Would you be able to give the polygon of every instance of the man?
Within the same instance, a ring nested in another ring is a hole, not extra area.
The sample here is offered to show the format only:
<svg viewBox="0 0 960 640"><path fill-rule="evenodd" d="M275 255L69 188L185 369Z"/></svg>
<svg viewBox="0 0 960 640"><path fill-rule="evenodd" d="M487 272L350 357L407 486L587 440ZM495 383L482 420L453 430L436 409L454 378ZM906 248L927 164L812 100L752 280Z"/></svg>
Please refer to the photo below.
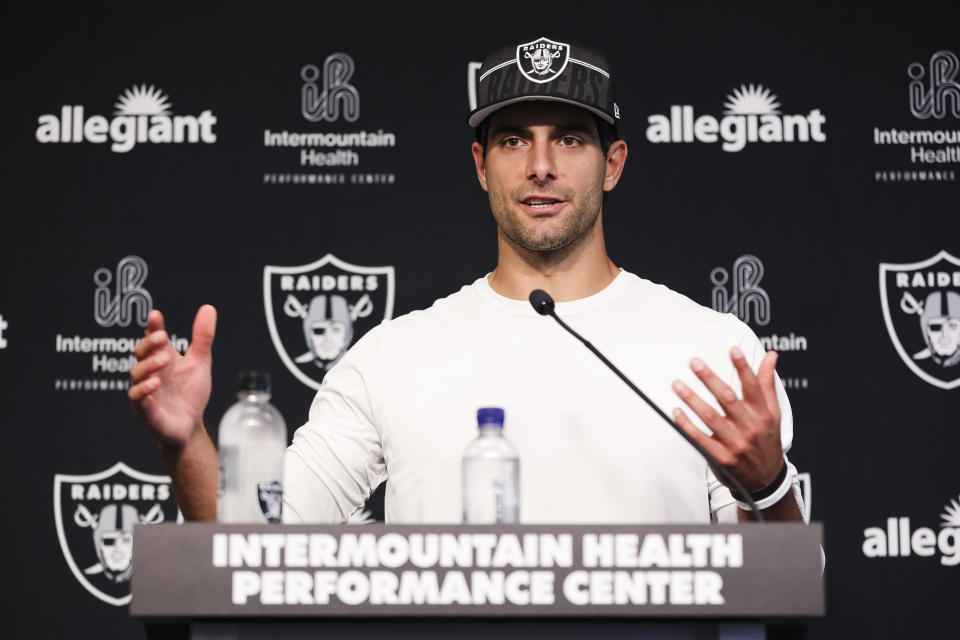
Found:
<svg viewBox="0 0 960 640"><path fill-rule="evenodd" d="M498 261L494 271L429 308L386 322L363 336L327 374L311 408L309 421L297 431L285 459L284 519L289 522L344 522L385 479L387 522L459 522L461 453L475 434L474 411L482 405L506 409L506 433L521 454L521 522L701 522L749 519L699 455L572 338L533 311L526 299L532 289L546 289L557 301L557 313L589 338L661 406L676 406L678 396L711 431L709 435L678 407L674 413L677 422L755 495L769 520L801 520L796 472L782 453L792 439L792 419L786 397L774 372L776 353L764 354L755 336L743 323L617 268L606 254L602 226L602 199L620 181L628 146L615 135L619 112L605 58L581 47L542 39L496 52L486 59L478 77L478 106L469 119L479 135L472 148L478 180L487 193L498 228ZM135 411L155 433L186 519L214 520L218 455L201 421L210 390L210 351L216 312L206 305L196 315L192 348L182 357L168 343L159 311L151 311L145 338L138 343L129 394Z"/></svg>

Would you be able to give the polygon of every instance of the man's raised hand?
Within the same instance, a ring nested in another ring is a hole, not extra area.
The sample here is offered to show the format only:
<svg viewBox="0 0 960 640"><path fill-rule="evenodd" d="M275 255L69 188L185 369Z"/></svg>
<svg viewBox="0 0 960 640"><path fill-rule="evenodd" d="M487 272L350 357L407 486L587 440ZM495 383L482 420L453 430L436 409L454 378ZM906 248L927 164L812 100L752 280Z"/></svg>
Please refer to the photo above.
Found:
<svg viewBox="0 0 960 640"><path fill-rule="evenodd" d="M674 418L683 429L709 452L741 482L747 490L753 492L768 486L776 478L784 463L780 432L780 411L774 379L777 354L771 351L766 354L755 375L740 349L733 347L730 356L741 382L743 397L739 398L733 390L699 359L691 361L691 368L716 399L724 413L717 411L680 380L674 382L673 389L684 402L714 432L710 436L700 430L680 408L674 409Z"/></svg>
<svg viewBox="0 0 960 640"><path fill-rule="evenodd" d="M162 445L178 448L186 444L196 428L202 428L202 416L211 392L211 347L215 333L217 314L215 308L209 305L200 306L194 321L191 346L184 355L179 354L170 343L162 315L156 308L150 312L144 338L137 342L134 352L138 361L130 370L131 386L128 393L134 412L148 427Z"/></svg>

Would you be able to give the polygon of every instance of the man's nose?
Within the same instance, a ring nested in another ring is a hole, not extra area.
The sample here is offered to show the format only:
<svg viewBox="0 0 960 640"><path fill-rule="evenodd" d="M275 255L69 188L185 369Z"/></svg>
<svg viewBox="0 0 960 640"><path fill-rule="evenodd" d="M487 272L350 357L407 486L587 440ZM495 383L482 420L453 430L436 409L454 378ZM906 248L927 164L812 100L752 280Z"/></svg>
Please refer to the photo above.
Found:
<svg viewBox="0 0 960 640"><path fill-rule="evenodd" d="M552 145L547 141L535 141L532 145L527 157L528 164L527 169L527 174L528 178L541 182L557 178L557 171L555 153Z"/></svg>

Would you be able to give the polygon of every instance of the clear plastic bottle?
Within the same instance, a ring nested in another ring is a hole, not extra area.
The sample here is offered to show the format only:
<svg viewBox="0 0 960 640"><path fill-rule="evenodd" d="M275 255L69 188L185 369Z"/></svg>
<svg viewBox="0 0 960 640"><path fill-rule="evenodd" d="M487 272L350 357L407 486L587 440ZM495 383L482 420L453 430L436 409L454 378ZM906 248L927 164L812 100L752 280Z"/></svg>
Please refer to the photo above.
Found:
<svg viewBox="0 0 960 640"><path fill-rule="evenodd" d="M515 448L503 435L504 411L499 408L480 408L477 413L479 434L466 449L463 460L463 523L475 524L519 523L519 460Z"/></svg>
<svg viewBox="0 0 960 640"><path fill-rule="evenodd" d="M227 410L219 426L218 445L220 460L220 481L218 499L218 521L222 523L280 523L282 508L283 456L287 443L286 425L279 411L270 402L270 374L252 371L238 375L237 395L238 401Z"/></svg>

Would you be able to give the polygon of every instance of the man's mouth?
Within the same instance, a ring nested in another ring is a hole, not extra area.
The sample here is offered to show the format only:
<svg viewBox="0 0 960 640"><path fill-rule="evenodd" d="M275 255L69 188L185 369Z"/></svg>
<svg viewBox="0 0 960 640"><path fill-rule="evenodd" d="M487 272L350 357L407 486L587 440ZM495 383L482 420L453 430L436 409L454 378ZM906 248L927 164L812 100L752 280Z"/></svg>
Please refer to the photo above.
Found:
<svg viewBox="0 0 960 640"><path fill-rule="evenodd" d="M548 196L531 195L524 198L520 201L524 208L529 212L535 214L549 214L556 213L562 208L566 201L556 197Z"/></svg>

